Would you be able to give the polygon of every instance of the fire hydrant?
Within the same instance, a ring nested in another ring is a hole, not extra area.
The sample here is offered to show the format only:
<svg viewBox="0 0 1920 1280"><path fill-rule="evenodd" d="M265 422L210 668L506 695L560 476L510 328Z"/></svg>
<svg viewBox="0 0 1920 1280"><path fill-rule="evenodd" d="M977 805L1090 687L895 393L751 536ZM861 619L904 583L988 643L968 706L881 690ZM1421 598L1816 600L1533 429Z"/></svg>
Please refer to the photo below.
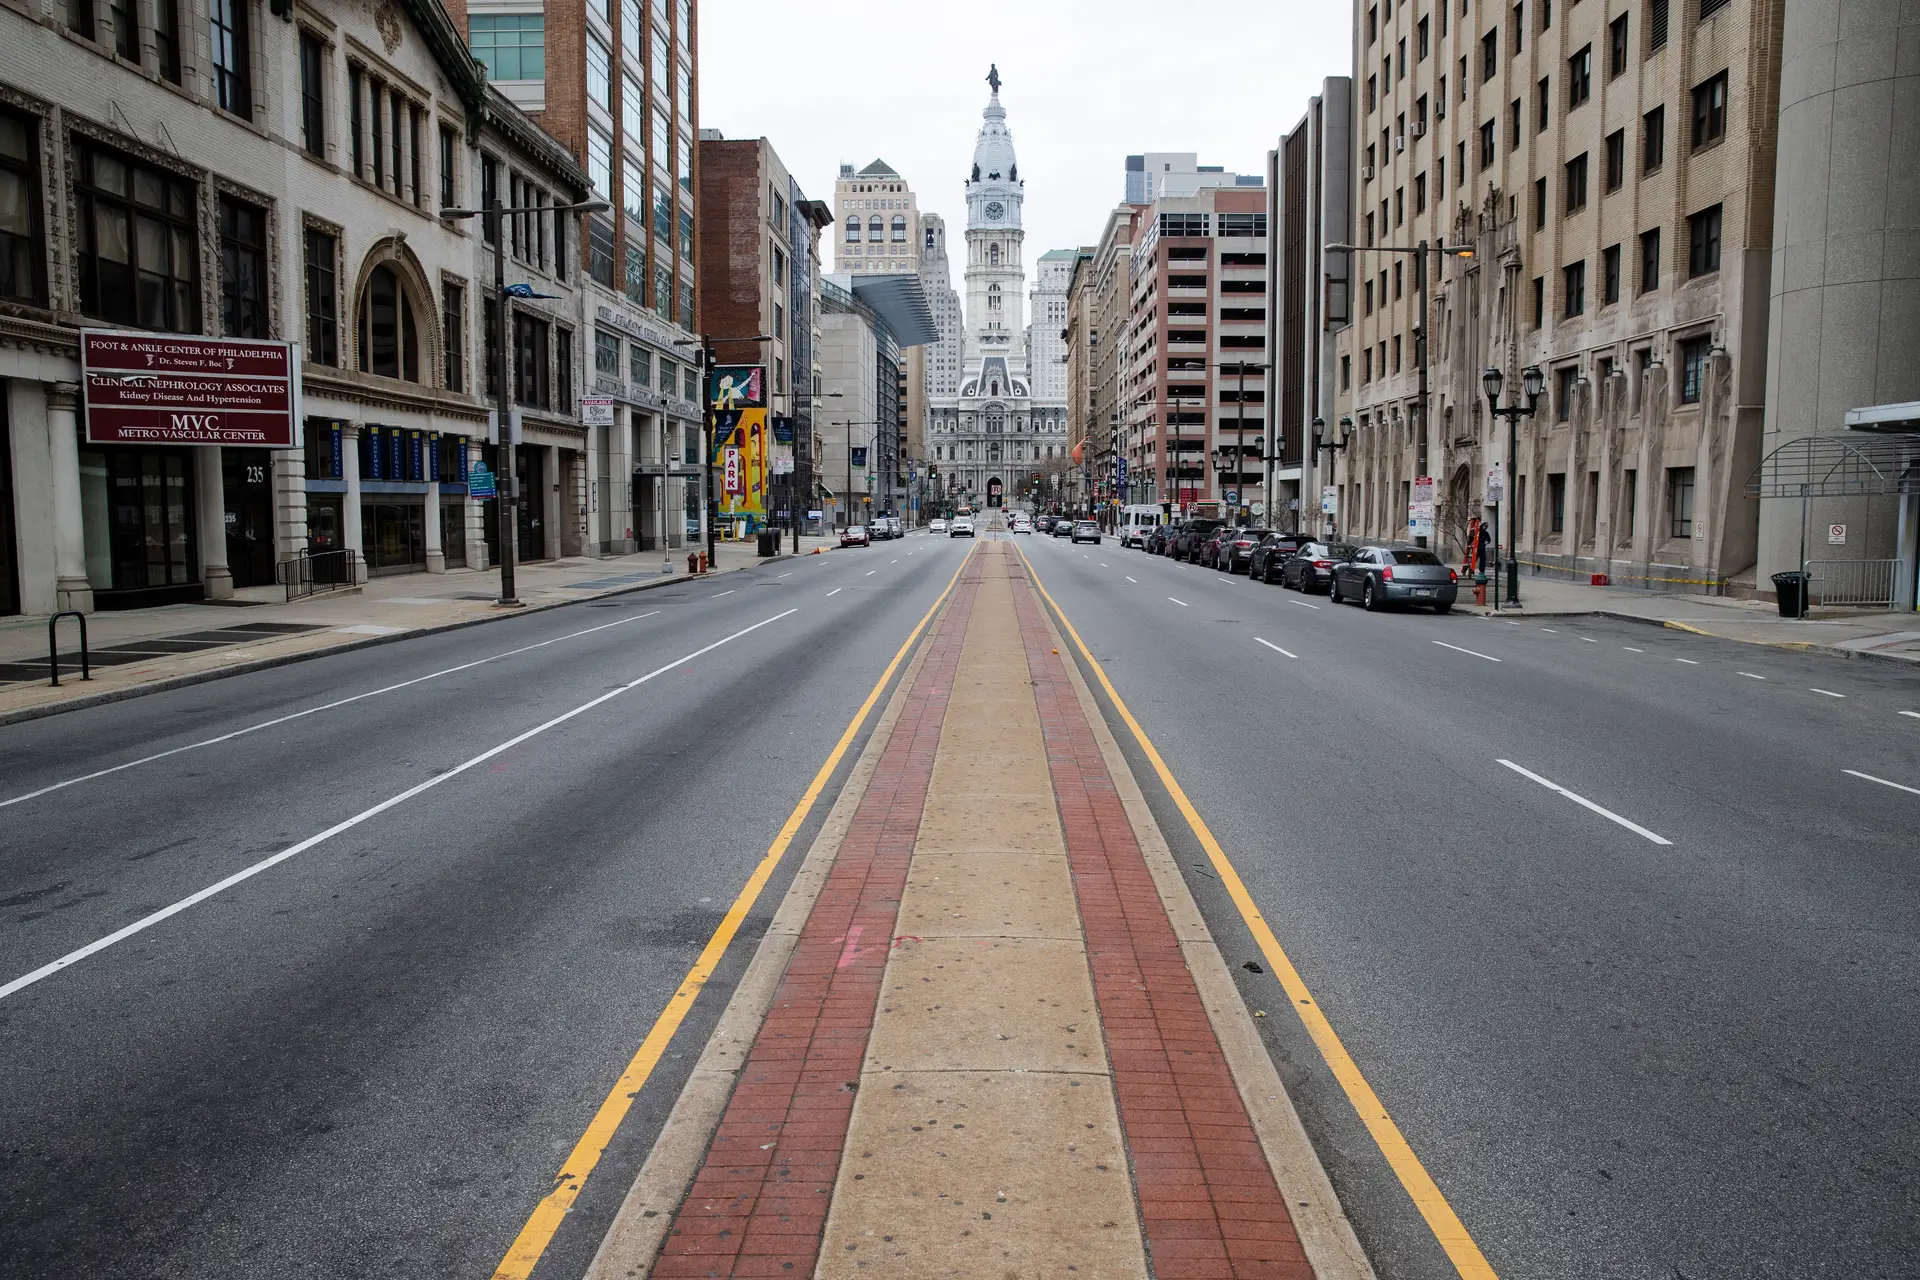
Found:
<svg viewBox="0 0 1920 1280"><path fill-rule="evenodd" d="M691 551L688 556L688 574L693 575L703 574L706 568L704 554L698 551Z"/></svg>
<svg viewBox="0 0 1920 1280"><path fill-rule="evenodd" d="M1476 574L1473 580L1473 590L1475 605L1483 607L1487 604L1487 587L1488 579L1485 574Z"/></svg>

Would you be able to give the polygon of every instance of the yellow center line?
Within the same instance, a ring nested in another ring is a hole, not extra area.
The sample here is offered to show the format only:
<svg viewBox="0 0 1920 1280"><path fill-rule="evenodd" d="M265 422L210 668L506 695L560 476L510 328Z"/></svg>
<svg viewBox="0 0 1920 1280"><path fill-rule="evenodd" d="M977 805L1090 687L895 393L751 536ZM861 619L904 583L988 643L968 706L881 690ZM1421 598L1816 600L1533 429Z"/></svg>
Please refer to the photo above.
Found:
<svg viewBox="0 0 1920 1280"><path fill-rule="evenodd" d="M492 1280L527 1280L649 1077L729 947L738 930L896 671L953 589L976 548L970 547L948 583L902 644L868 694L703 949L557 1173L552 1190L536 1206L494 1272Z"/></svg>
<svg viewBox="0 0 1920 1280"><path fill-rule="evenodd" d="M1221 881L1332 1072L1463 1280L1497 1280L1496 1274L1359 1069L1263 917L1231 861L1058 603L1050 596L1028 558L1016 547L1033 581L1095 675L1208 856Z"/></svg>

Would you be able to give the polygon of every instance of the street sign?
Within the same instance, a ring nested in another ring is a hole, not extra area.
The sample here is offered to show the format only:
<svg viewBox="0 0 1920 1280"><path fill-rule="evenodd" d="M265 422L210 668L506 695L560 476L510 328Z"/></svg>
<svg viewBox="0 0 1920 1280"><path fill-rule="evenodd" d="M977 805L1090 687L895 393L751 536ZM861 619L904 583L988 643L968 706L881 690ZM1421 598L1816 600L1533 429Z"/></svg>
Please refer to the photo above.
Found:
<svg viewBox="0 0 1920 1280"><path fill-rule="evenodd" d="M1250 504L1250 513L1257 516L1265 515L1266 505L1262 502L1257 501Z"/></svg>
<svg viewBox="0 0 1920 1280"><path fill-rule="evenodd" d="M1845 545L1847 538L1847 526L1843 524L1829 524L1827 541L1831 545Z"/></svg>
<svg viewBox="0 0 1920 1280"><path fill-rule="evenodd" d="M726 492L735 494L744 492L741 452L738 448L729 447L724 450L724 487Z"/></svg>
<svg viewBox="0 0 1920 1280"><path fill-rule="evenodd" d="M468 496L477 499L496 497L495 477L484 461L475 457L471 464L468 480Z"/></svg>
<svg viewBox="0 0 1920 1280"><path fill-rule="evenodd" d="M1124 489L1128 481L1128 460L1122 456L1116 459L1116 483L1118 487Z"/></svg>
<svg viewBox="0 0 1920 1280"><path fill-rule="evenodd" d="M1338 491L1336 486L1323 486L1321 497L1321 514L1326 515L1338 515Z"/></svg>
<svg viewBox="0 0 1920 1280"><path fill-rule="evenodd" d="M809 509L806 515L806 519L814 521L818 521L824 518L824 509Z"/></svg>
<svg viewBox="0 0 1920 1280"><path fill-rule="evenodd" d="M81 367L84 390L86 440L91 443L124 444L226 445L278 448L295 447L294 414L297 372L286 342L82 329Z"/></svg>
<svg viewBox="0 0 1920 1280"><path fill-rule="evenodd" d="M1239 491L1234 489L1230 489L1225 492L1224 497L1227 504L1231 506L1237 506L1239 498Z"/></svg>
<svg viewBox="0 0 1920 1280"><path fill-rule="evenodd" d="M588 397L582 399L582 424L588 426L612 426L614 422L614 401L609 398Z"/></svg>
<svg viewBox="0 0 1920 1280"><path fill-rule="evenodd" d="M1412 485L1412 501L1416 504L1431 504L1434 500L1434 483L1431 476L1420 476L1415 478Z"/></svg>
<svg viewBox="0 0 1920 1280"><path fill-rule="evenodd" d="M1486 502L1496 504L1504 501L1504 464L1497 462L1490 466L1487 476Z"/></svg>

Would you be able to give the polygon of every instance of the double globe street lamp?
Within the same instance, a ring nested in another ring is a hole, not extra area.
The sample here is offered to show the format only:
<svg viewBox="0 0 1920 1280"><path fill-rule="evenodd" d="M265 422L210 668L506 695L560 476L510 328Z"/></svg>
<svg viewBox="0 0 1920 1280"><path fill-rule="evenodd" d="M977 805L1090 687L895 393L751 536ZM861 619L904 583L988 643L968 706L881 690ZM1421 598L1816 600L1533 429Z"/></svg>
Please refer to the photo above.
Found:
<svg viewBox="0 0 1920 1280"><path fill-rule="evenodd" d="M1499 402L1504 384L1504 373L1497 367L1487 367L1482 376L1483 388L1493 417L1506 419L1509 426L1505 499L1508 505L1507 603L1519 605L1517 547L1517 429L1518 419L1534 417L1544 386L1544 372L1536 365L1528 365L1522 371L1522 388L1526 402L1502 407ZM1499 540L1499 506L1496 502L1494 540L1496 548Z"/></svg>

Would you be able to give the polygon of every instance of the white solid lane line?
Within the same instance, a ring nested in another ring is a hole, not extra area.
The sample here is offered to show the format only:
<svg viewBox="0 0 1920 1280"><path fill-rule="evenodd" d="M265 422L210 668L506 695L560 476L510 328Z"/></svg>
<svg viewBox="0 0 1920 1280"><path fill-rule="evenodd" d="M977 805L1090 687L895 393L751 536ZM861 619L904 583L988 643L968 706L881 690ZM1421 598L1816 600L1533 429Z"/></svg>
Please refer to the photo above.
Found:
<svg viewBox="0 0 1920 1280"><path fill-rule="evenodd" d="M1850 769L1845 769L1843 773L1888 787L1920 796L1920 788L1908 786Z"/></svg>
<svg viewBox="0 0 1920 1280"><path fill-rule="evenodd" d="M386 811L580 715L689 662L798 611L791 608L687 654L515 736L302 841L296 843L174 903L0 986L1 1000L231 888Z"/></svg>
<svg viewBox="0 0 1920 1280"><path fill-rule="evenodd" d="M1671 845L1671 841L1529 770L1509 760L1500 758L1497 763L1567 798L1658 845Z"/></svg>
<svg viewBox="0 0 1920 1280"><path fill-rule="evenodd" d="M295 712L210 738L146 756L59 782L0 801L0 809L77 784L157 761L180 753L218 744L252 733L479 666L582 636L658 615L661 611L656 610L559 636L440 670L418 677Z"/></svg>
<svg viewBox="0 0 1920 1280"><path fill-rule="evenodd" d="M1689 665L1700 665L1699 661L1682 658L1676 658L1675 661Z"/></svg>
<svg viewBox="0 0 1920 1280"><path fill-rule="evenodd" d="M1289 658L1297 658L1297 655L1289 651L1262 638L1256 636L1255 639L1260 643L1280 653Z"/></svg>
<svg viewBox="0 0 1920 1280"><path fill-rule="evenodd" d="M845 588L836 588L825 594L830 598L833 595L837 594Z"/></svg>
<svg viewBox="0 0 1920 1280"><path fill-rule="evenodd" d="M1433 640L1432 643L1451 650L1493 662L1498 663L1504 660L1442 641Z"/></svg>
<svg viewBox="0 0 1920 1280"><path fill-rule="evenodd" d="M1187 603L1176 598L1169 596L1168 599L1182 607L1190 607Z"/></svg>
<svg viewBox="0 0 1920 1280"><path fill-rule="evenodd" d="M1767 677L1744 671L1740 671L1739 674L1745 677L1760 680L1766 680Z"/></svg>
<svg viewBox="0 0 1920 1280"><path fill-rule="evenodd" d="M1910 711L1902 711L1897 714L1906 717L1920 719L1920 712Z"/></svg>
<svg viewBox="0 0 1920 1280"><path fill-rule="evenodd" d="M1837 698L1845 698L1847 695L1823 689L1810 687L1810 691L1830 697Z"/></svg>
<svg viewBox="0 0 1920 1280"><path fill-rule="evenodd" d="M1305 601L1294 600L1289 602L1310 609L1318 610L1322 607Z"/></svg>

